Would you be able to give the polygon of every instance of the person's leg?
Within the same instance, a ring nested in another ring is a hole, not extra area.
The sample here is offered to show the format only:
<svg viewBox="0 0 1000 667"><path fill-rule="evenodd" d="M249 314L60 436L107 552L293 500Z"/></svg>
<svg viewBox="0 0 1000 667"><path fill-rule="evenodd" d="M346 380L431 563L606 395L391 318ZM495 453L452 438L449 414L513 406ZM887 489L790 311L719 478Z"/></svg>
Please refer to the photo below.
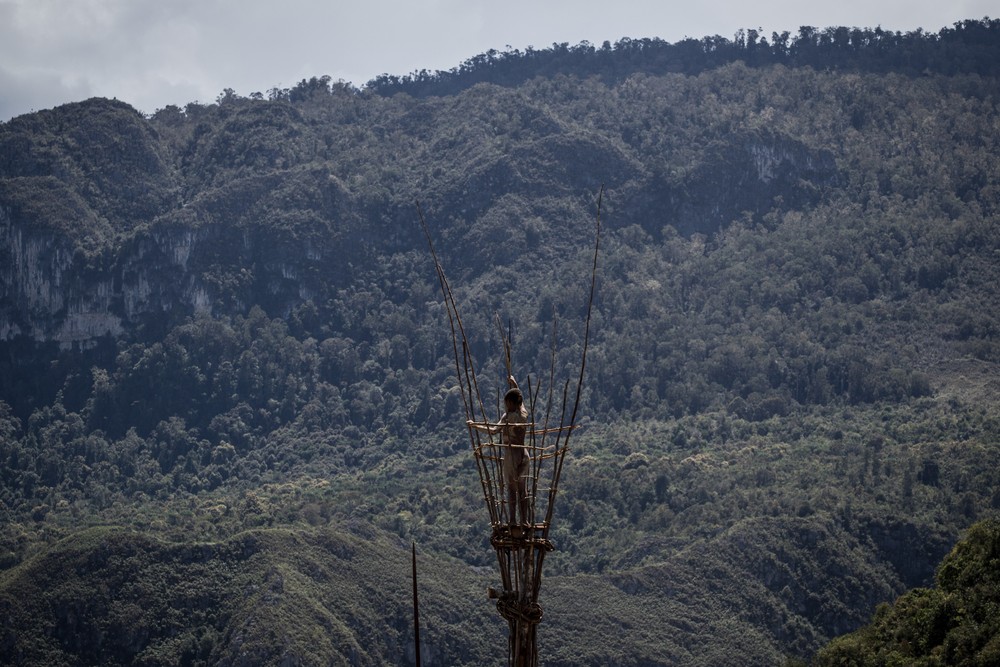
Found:
<svg viewBox="0 0 1000 667"><path fill-rule="evenodd" d="M517 524L518 497L518 484L515 477L515 479L507 479L508 489L508 520L510 525Z"/></svg>

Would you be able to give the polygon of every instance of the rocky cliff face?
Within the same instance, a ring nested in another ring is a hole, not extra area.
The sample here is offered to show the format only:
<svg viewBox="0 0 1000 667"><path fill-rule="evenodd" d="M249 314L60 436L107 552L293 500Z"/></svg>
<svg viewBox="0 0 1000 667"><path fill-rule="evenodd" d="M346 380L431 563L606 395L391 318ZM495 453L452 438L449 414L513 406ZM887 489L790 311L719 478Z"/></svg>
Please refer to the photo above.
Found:
<svg viewBox="0 0 1000 667"><path fill-rule="evenodd" d="M0 343L15 340L57 344L63 348L87 348L103 337L120 338L142 327L158 328L191 315L245 312L256 303L277 317L312 297L341 269L333 259L346 243L341 223L354 207L341 184L324 169L277 167L234 170L227 178L206 179L207 168L194 169L184 166L213 135L202 125L189 136L162 137L149 122L125 104L103 100L91 100L28 116L0 125Z"/></svg>
<svg viewBox="0 0 1000 667"><path fill-rule="evenodd" d="M136 239L119 253L106 252L96 256L88 256L77 250L71 240L52 231L33 227L14 217L9 210L0 210L0 340L10 340L18 336L25 336L38 342L56 341L61 347L88 346L102 336L118 336L146 319L176 310L186 313L206 312L211 308L208 291L198 278L187 273L187 263L206 235L197 231L174 229Z"/></svg>
<svg viewBox="0 0 1000 667"><path fill-rule="evenodd" d="M756 131L741 135L737 134L707 147L702 159L682 181L668 184L665 190L672 223L682 233L715 233L746 211L760 217L776 207L806 208L818 202L823 188L837 185L839 175L833 154L826 150L813 149L794 139L768 131Z"/></svg>
<svg viewBox="0 0 1000 667"><path fill-rule="evenodd" d="M134 236L136 229L173 207L177 186L162 143L151 125L135 110L120 102L96 99L14 119L0 129L0 342L23 336L38 342L56 341L61 347L88 346L102 336L121 336L139 314L156 307L148 302L155 290L147 277L160 266L134 270L146 258L124 248L125 240Z"/></svg>
<svg viewBox="0 0 1000 667"><path fill-rule="evenodd" d="M526 242L556 248L565 235L543 222L532 232L531 209L523 204L553 192L577 193L596 190L601 183L618 191L620 225L639 223L656 235L668 223L682 234L711 234L748 212L759 219L776 206L807 207L839 178L833 155L771 130L747 130L724 136L700 150L689 168L660 176L632 147L601 133L548 127L540 139L529 133L500 151L476 145L484 153L460 169L466 157L445 152L417 160L436 143L396 146L399 133L347 138L342 127L317 123L278 105L220 106L151 123L122 103L93 100L11 121L0 130L0 343L20 337L38 343L53 342L64 348L92 346L101 337L119 338L145 326L156 330L191 315L244 313L257 304L272 316L286 316L305 301L326 301L373 247L377 254L422 246L412 204L429 195L428 210L436 219L454 219L460 251L485 266L493 261L511 220L521 220ZM435 170L453 175L439 183L414 180L400 170L373 170L353 153L365 153L438 165ZM432 117L419 130L441 131ZM262 159L280 148L283 157ZM387 111L385 122L402 122Z"/></svg>
<svg viewBox="0 0 1000 667"><path fill-rule="evenodd" d="M56 342L63 348L78 346L87 347L103 336L119 337L141 325L178 320L197 314L229 314L246 311L257 302L276 314L286 314L296 305L316 296L323 288L324 278L336 274L337 265L331 266L329 249L307 242L298 242L279 232L214 224L193 228L166 222L137 234L119 247L91 257L79 251L69 239L49 230L40 229L15 218L9 210L0 209L0 342L23 336L38 342Z"/></svg>

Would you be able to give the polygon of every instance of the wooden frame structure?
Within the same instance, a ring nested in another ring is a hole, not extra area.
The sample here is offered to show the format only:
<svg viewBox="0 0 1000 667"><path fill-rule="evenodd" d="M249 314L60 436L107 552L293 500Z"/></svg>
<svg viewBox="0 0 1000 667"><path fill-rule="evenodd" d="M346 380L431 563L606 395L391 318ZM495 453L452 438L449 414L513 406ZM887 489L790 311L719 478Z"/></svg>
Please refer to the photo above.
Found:
<svg viewBox="0 0 1000 667"><path fill-rule="evenodd" d="M555 377L556 340L554 323L549 376L545 390L541 392L529 374L524 400L528 415L524 445L504 444L496 434L503 425L488 418L470 348L455 299L433 245L429 230L420 211L420 220L429 245L447 309L453 344L456 376L460 387L467 418L468 432L491 525L491 544L496 554L502 589L487 591L489 597L495 599L498 612L508 623L508 665L515 667L534 667L538 664L537 627L544 615L538 601L545 555L556 548L549 538L558 486L571 436L575 428L584 377L596 280L600 240L602 187L598 197L593 262L581 360L574 395L570 395L570 380L566 380L558 391ZM523 484L525 498L518 513L511 505L502 462L512 447L521 447L527 456L528 472ZM512 377L512 349L510 332L505 333L497 317L506 361L506 377ZM524 514L528 514L515 521L516 513Z"/></svg>

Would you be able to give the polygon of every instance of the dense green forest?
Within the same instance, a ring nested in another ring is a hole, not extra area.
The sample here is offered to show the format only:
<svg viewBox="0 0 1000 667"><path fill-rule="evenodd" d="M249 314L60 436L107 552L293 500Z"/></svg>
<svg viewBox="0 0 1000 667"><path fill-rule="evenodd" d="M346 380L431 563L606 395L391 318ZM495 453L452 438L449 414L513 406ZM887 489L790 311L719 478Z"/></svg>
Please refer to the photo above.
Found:
<svg viewBox="0 0 1000 667"><path fill-rule="evenodd" d="M996 613L1000 602L1000 524L995 519L974 525L967 535L942 562L935 575L935 588L920 588L910 591L890 605L880 605L871 624L836 640L822 650L815 661L817 665L857 666L898 664L929 665L973 664L986 665L1000 663L1000 616Z"/></svg>
<svg viewBox="0 0 1000 667"><path fill-rule="evenodd" d="M906 607L933 614L937 664L953 664L992 641L951 619L970 608L955 568L961 535L1000 513L1000 321L1000 81L1000 22L984 19L929 33L803 28L797 37L743 33L731 40L634 41L478 56L450 72L379 78L361 90L321 77L246 98L224 90L214 104L171 105L146 118L121 102L94 98L0 123L0 620L0 662L15 664L413 664L408 575L410 542L420 551L428 664L501 664L506 654L505 626L482 592L496 578L486 515L466 435L448 320L416 208L419 203L451 283L489 392L505 380L495 319L511 323L518 377L546 375L554 343L556 375L572 377L580 360L598 192L603 188L601 252L581 422L563 473L542 600L539 652L544 665L765 665L875 654L876 643L904 631Z"/></svg>
<svg viewBox="0 0 1000 667"><path fill-rule="evenodd" d="M534 77L571 72L599 76L606 81L620 81L638 72L660 74L671 72L693 75L739 60L750 66L781 65L915 75L930 72L949 74L968 73L996 76L998 72L997 20L984 19L960 21L933 34L920 29L905 33L890 30L840 26L824 28L801 26L796 34L771 32L770 40L759 28L739 30L732 40L716 35L670 43L657 38L624 38L614 43L605 40L599 48L585 41L573 46L568 43L554 43L551 48L501 51L492 50L476 56L447 72L420 70L404 76L382 74L365 86L381 95L402 92L417 96L454 94L480 81L514 86ZM303 93L301 85L297 90L271 89L272 96L290 97Z"/></svg>

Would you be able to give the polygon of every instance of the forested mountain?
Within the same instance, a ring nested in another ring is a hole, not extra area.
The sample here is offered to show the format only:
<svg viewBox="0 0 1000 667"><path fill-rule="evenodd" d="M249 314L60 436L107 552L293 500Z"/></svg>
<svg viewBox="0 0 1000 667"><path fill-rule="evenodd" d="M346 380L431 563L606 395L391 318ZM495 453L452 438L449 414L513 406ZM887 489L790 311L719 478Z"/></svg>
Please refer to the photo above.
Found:
<svg viewBox="0 0 1000 667"><path fill-rule="evenodd" d="M976 524L940 565L936 573L934 589L912 589L891 605L880 605L872 624L832 642L817 655L816 665L854 665L919 664L968 664L987 665L1000 663L1000 616L996 614L1000 599L1000 522L994 519Z"/></svg>
<svg viewBox="0 0 1000 667"><path fill-rule="evenodd" d="M360 90L322 77L246 99L227 89L215 103L168 107L146 118L121 102L96 98L0 123L0 618L0 662L15 664L412 664L407 578L411 540L421 552L427 664L501 664L507 651L503 623L481 591L495 583L489 529L466 436L448 322L418 213L418 202L458 300L479 369L498 388L504 378L495 319L511 323L518 377L547 374L555 334L557 375L571 375L580 359L598 192L604 187L598 284L580 428L564 470L543 594L539 649L544 664L773 665L787 658L808 660L831 638L863 627L879 605L933 581L934 570L966 529L1000 511L1000 346L1000 161L1000 21L966 21L937 34L803 29L798 37L632 43L479 56L450 72L379 78Z"/></svg>

